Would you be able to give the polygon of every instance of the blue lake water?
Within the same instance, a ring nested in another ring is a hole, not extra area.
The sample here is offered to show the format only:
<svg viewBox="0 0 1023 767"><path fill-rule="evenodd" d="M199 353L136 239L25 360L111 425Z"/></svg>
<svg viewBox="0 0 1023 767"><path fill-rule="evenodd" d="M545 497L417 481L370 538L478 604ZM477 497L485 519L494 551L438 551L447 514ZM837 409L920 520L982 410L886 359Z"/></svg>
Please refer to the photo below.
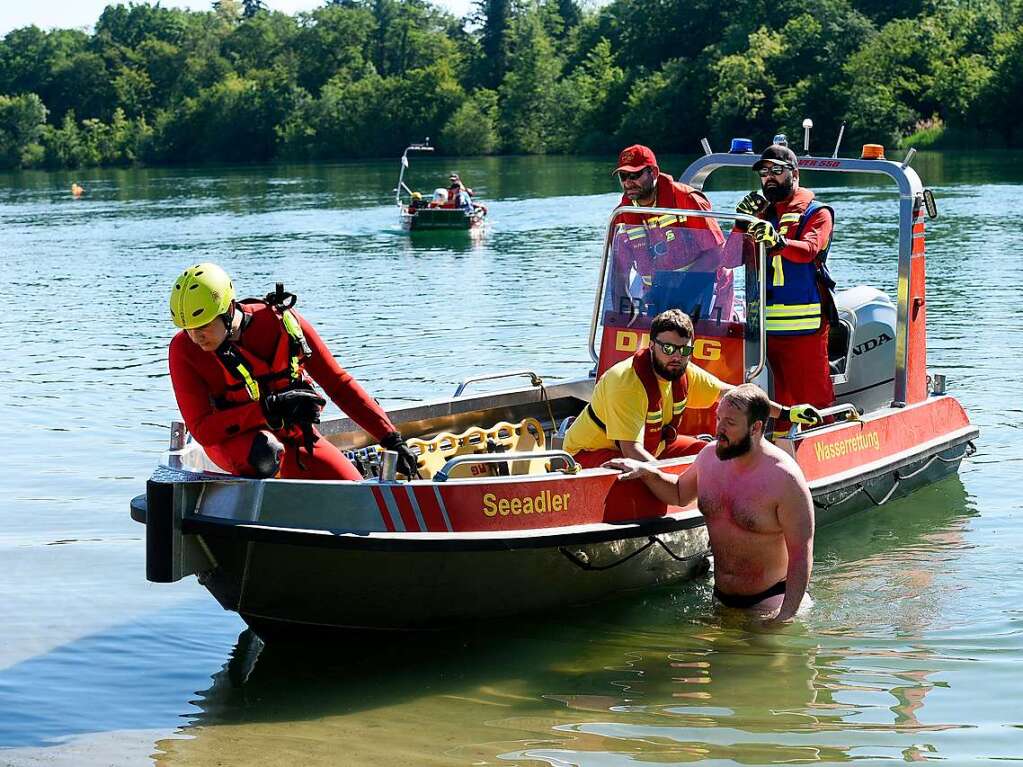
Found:
<svg viewBox="0 0 1023 767"><path fill-rule="evenodd" d="M1 369L0 516L0 765L456 764L475 765L775 764L943 760L955 764L1023 760L1020 669L1023 658L1023 531L1018 481L1023 450L1023 308L1023 153L922 155L913 163L938 199L940 216L928 224L928 358L982 430L979 450L957 477L818 533L812 587L816 605L802 623L768 635L715 613L704 579L562 614L468 627L453 635L350 639L306 652L263 650L235 614L225 613L193 579L162 586L145 581L143 528L128 518L128 500L142 491L177 415L166 369L168 287L185 266L204 259L222 263L242 294L261 295L282 279L340 360L386 407L446 395L471 374L525 366L553 379L578 377L590 368L586 342L606 215L617 199L607 159L508 158L461 161L457 170L489 206L491 222L482 236L411 238L398 231L390 194L398 163L0 175ZM803 181L837 209L833 272L842 286L871 283L893 292L896 274L894 190L807 173ZM711 201L730 210L748 182L733 175L711 187ZM430 189L451 165L434 159L415 163L413 180ZM79 201L67 193L73 179L89 190ZM666 169L681 170L683 158L666 158Z"/></svg>

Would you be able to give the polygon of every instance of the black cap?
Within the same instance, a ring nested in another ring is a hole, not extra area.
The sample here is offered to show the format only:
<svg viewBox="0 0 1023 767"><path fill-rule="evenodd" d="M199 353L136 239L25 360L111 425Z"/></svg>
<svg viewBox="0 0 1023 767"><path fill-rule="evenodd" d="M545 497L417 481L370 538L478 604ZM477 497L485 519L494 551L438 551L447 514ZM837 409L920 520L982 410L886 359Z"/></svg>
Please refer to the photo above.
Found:
<svg viewBox="0 0 1023 767"><path fill-rule="evenodd" d="M776 144L772 144L762 153L760 159L753 166L754 171L758 170L762 167L769 163L778 164L785 164L794 170L798 168L798 161L795 154L789 147Z"/></svg>

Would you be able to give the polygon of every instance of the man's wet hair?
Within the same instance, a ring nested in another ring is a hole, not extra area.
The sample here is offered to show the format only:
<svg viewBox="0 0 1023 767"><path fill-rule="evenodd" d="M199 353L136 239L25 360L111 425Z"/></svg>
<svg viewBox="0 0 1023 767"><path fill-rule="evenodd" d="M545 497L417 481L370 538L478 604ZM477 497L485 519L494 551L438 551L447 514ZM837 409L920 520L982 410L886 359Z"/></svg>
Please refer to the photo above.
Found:
<svg viewBox="0 0 1023 767"><path fill-rule="evenodd" d="M687 339L694 339L694 330L692 322L689 316L679 309L670 309L660 313L653 319L650 329L650 338L655 339L663 332L672 331Z"/></svg>
<svg viewBox="0 0 1023 767"><path fill-rule="evenodd" d="M765 391L755 384L744 383L726 392L721 398L722 402L726 401L744 412L750 425L757 421L762 421L765 425L770 415L770 401Z"/></svg>

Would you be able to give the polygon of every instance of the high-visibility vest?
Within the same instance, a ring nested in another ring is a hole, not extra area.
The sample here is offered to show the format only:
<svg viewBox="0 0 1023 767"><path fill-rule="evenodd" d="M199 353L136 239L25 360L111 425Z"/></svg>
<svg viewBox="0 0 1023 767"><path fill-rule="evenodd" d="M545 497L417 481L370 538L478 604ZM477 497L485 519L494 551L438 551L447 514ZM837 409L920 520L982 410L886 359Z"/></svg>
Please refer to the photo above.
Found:
<svg viewBox="0 0 1023 767"><path fill-rule="evenodd" d="M224 370L227 384L224 394L217 398L214 404L222 409L261 400L265 393L283 390L305 380L303 358L309 354L299 321L289 309L283 309L260 299L247 299L238 303L246 305L255 305L253 313L261 311L272 311L281 323L282 330L271 361L265 361L254 355L239 344L228 342L216 350L216 355Z"/></svg>
<svg viewBox="0 0 1023 767"><path fill-rule="evenodd" d="M829 291L836 286L826 267L826 258L832 242L830 237L811 262L800 263L785 259L777 251L767 264L766 313L766 330L769 334L784 335L801 335L814 333L820 329L822 314L822 300L830 301ZM803 209L807 194L799 194L805 190L798 190L786 209L778 211L774 205L766 217L786 239L799 240L810 218L819 210L827 210L834 222L834 210L812 198Z"/></svg>

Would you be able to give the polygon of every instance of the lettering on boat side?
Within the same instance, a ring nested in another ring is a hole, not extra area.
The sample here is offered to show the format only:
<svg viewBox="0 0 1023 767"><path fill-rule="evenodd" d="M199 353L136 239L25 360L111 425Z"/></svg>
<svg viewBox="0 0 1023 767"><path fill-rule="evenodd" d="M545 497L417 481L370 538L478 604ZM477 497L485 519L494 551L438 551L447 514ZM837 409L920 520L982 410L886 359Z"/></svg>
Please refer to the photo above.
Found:
<svg viewBox="0 0 1023 767"><path fill-rule="evenodd" d="M849 454L871 449L880 450L880 440L877 432L865 432L849 438L829 443L820 442L815 444L814 448L818 461L832 460Z"/></svg>
<svg viewBox="0 0 1023 767"><path fill-rule="evenodd" d="M882 332L879 336L869 339L853 348L854 355L860 355L868 351L870 351L894 339L886 333Z"/></svg>
<svg viewBox="0 0 1023 767"><path fill-rule="evenodd" d="M618 331L615 338L615 350L635 353L638 349L649 345L649 334L632 331ZM708 339L696 339L694 346L693 358L708 361L714 361L721 358L721 342Z"/></svg>
<svg viewBox="0 0 1023 767"><path fill-rule="evenodd" d="M534 496L516 496L509 498L500 498L494 493L488 493L483 496L483 503L482 512L488 517L542 513L568 511L570 493L553 493L549 490L545 490Z"/></svg>
<svg viewBox="0 0 1023 767"><path fill-rule="evenodd" d="M821 167L834 168L841 167L841 161L836 159L799 158L799 167Z"/></svg>

